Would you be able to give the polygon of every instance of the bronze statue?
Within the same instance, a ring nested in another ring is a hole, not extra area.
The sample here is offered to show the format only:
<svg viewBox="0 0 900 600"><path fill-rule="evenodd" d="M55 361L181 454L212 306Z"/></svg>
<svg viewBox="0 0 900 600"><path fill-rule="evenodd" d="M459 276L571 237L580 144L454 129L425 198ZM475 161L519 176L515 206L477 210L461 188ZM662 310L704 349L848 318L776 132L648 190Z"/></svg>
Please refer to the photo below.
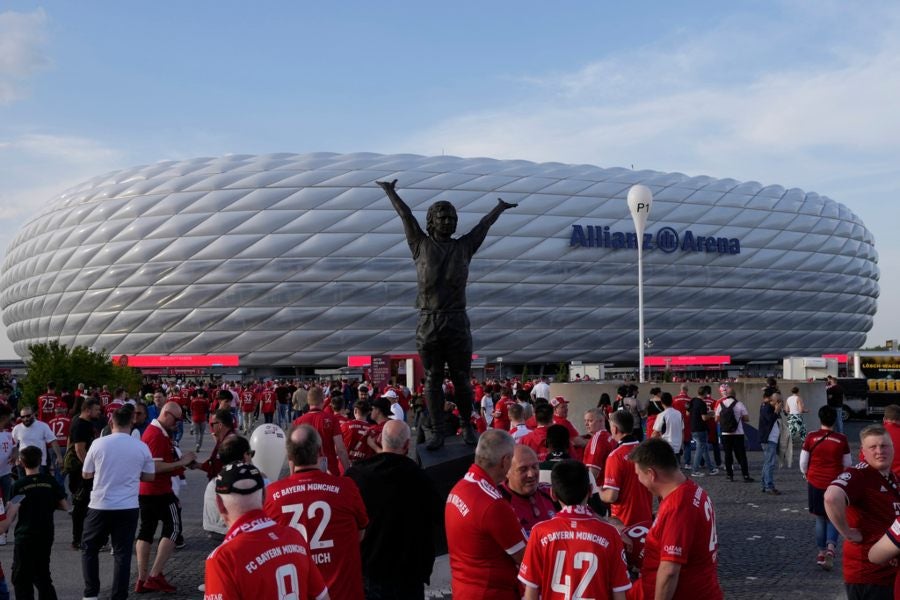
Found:
<svg viewBox="0 0 900 600"><path fill-rule="evenodd" d="M428 208L425 234L409 208L394 190L398 180L377 182L384 190L402 220L406 237L416 265L418 290L416 307L420 310L416 333L416 346L425 370L425 392L430 424L428 450L436 450L444 444L443 423L444 418L442 385L445 363L455 388L455 400L459 410L465 442L474 446L476 439L470 420L473 402L470 380L472 341L469 321L466 312L466 286L471 259L502 212L517 205L498 200L498 204L468 233L457 239L452 238L457 226L457 212L448 201L437 201Z"/></svg>

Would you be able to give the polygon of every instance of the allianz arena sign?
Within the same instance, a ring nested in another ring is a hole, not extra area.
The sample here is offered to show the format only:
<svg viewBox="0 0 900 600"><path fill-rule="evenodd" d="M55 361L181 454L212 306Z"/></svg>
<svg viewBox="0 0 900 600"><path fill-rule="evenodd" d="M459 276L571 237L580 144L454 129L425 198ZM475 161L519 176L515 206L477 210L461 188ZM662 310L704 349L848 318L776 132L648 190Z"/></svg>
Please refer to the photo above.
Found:
<svg viewBox="0 0 900 600"><path fill-rule="evenodd" d="M674 228L665 226L653 233L645 233L643 237L643 250L659 250L666 253L683 252L700 252L737 255L741 252L740 240L735 238L695 235L693 231L687 230L680 235ZM590 247L614 249L637 249L637 235L633 232L610 231L610 226L573 224L569 246L574 247Z"/></svg>

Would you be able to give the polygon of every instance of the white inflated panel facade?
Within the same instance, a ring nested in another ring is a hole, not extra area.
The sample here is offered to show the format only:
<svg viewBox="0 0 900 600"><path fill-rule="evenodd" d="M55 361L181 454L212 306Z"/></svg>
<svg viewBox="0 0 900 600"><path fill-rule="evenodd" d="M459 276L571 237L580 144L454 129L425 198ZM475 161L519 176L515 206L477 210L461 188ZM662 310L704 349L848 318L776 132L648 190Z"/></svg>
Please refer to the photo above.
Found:
<svg viewBox="0 0 900 600"><path fill-rule="evenodd" d="M101 176L64 193L24 227L8 248L0 281L3 320L17 352L24 356L29 344L51 340L124 354L239 354L243 365L341 365L348 355L414 352L416 274L399 218L375 180L398 179L397 189L424 226L425 210L437 198L451 201L459 212L459 236L467 231L496 204L498 196L519 206L502 214L471 264L467 303L477 354L510 362L589 361L637 361L637 251L572 243L574 231L634 232L625 199L630 186L642 182L655 194L647 232L667 227L681 235L738 240L740 253L709 247L644 251L646 335L653 340L653 354L731 354L736 361L851 350L862 345L876 310L879 271L873 237L856 215L832 199L795 189L668 173L552 163L398 155L318 153L205 158L138 167Z"/></svg>

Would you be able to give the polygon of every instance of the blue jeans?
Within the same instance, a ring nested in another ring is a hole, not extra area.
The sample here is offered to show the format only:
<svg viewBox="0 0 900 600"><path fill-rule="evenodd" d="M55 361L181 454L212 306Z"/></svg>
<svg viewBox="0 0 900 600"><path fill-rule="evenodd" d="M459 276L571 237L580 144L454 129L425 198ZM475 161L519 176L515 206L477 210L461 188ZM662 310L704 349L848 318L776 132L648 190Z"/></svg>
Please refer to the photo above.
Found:
<svg viewBox="0 0 900 600"><path fill-rule="evenodd" d="M180 420L177 424L173 437L175 445L179 445L184 433L184 421Z"/></svg>
<svg viewBox="0 0 900 600"><path fill-rule="evenodd" d="M684 463L685 466L692 465L693 444L691 439L683 443ZM693 434L691 434L692 438L693 440Z"/></svg>
<svg viewBox="0 0 900 600"><path fill-rule="evenodd" d="M702 432L692 432L692 438L696 445L696 449L693 454L693 459L691 465L694 472L699 471L701 460L703 460L708 471L712 471L713 467L713 464L710 459L707 439L708 433L704 431Z"/></svg>
<svg viewBox="0 0 900 600"><path fill-rule="evenodd" d="M828 545L836 547L839 535L838 531L826 516L821 516L815 515L816 522L815 525L816 545L819 550L825 550Z"/></svg>
<svg viewBox="0 0 900 600"><path fill-rule="evenodd" d="M277 424L284 429L286 429L290 413L291 405L289 404L280 404L279 402L277 409Z"/></svg>
<svg viewBox="0 0 900 600"><path fill-rule="evenodd" d="M764 491L767 490L775 489L774 478L774 474L777 464L777 458L778 444L773 442L762 443L764 454L764 459L762 471L762 486Z"/></svg>
<svg viewBox="0 0 900 600"><path fill-rule="evenodd" d="M9 501L11 497L11 491L13 483L12 473L8 474L0 477L0 491L2 491L4 502L5 503Z"/></svg>
<svg viewBox="0 0 900 600"><path fill-rule="evenodd" d="M0 577L0 600L10 600L9 590L5 579Z"/></svg>
<svg viewBox="0 0 900 600"><path fill-rule="evenodd" d="M844 434L844 426L841 407L836 407L837 416L834 427L834 431Z"/></svg>

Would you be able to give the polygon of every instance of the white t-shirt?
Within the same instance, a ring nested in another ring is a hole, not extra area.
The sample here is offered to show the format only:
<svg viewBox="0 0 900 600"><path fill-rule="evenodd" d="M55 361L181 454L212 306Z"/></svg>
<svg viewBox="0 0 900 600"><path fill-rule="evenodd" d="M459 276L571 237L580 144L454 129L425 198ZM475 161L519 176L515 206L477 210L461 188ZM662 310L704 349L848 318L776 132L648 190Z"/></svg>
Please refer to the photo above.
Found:
<svg viewBox="0 0 900 600"><path fill-rule="evenodd" d="M798 406L799 395L790 395L786 400L786 404L788 408L788 414L800 414L799 405Z"/></svg>
<svg viewBox="0 0 900 600"><path fill-rule="evenodd" d="M405 416L402 407L398 402L394 402L391 406L391 416L390 418L394 420L405 421Z"/></svg>
<svg viewBox="0 0 900 600"><path fill-rule="evenodd" d="M513 437L516 441L529 434L532 431L523 423L519 423L519 424L513 427L510 432Z"/></svg>
<svg viewBox="0 0 900 600"><path fill-rule="evenodd" d="M484 394L480 401L481 412L485 419L487 425L489 428L493 420L494 405L492 397L490 394Z"/></svg>
<svg viewBox="0 0 900 600"><path fill-rule="evenodd" d="M10 432L8 431L0 431L0 477L7 475L11 473L12 466L9 461L14 449L15 443Z"/></svg>
<svg viewBox="0 0 900 600"><path fill-rule="evenodd" d="M738 424L736 431L729 433L722 431L722 435L744 435L743 424L743 417L750 415L743 403L736 399L733 400L734 408L734 414ZM715 416L719 418L723 405L729 400L727 399L719 403L715 411ZM728 406L733 405L730 402Z"/></svg>
<svg viewBox="0 0 900 600"><path fill-rule="evenodd" d="M16 425L13 429L11 435L20 451L25 448L31 446L37 447L41 450L42 456L42 465L47 465L47 457L46 446L52 442L56 442L56 437L48 425L44 421L35 420L29 428L21 423Z"/></svg>
<svg viewBox="0 0 900 600"><path fill-rule="evenodd" d="M223 535L227 533L228 527L217 508L215 486L217 480L213 479L208 482L204 492L204 496L202 526L205 531L216 533Z"/></svg>
<svg viewBox="0 0 900 600"><path fill-rule="evenodd" d="M550 386L546 383L542 381L534 386L532 390L532 398L543 398L549 401L550 391Z"/></svg>
<svg viewBox="0 0 900 600"><path fill-rule="evenodd" d="M89 508L100 510L121 510L138 508L139 481L142 473L155 473L155 467L153 459L147 444L134 439L129 433L113 433L93 441L87 452L82 470L87 473L94 473L93 489L90 496Z"/></svg>
<svg viewBox="0 0 900 600"><path fill-rule="evenodd" d="M672 407L667 407L663 412L658 415L654 423L654 431L661 432L661 437L669 443L676 454L681 451L683 440L683 430L684 426L682 413ZM665 423L665 433L662 429Z"/></svg>

